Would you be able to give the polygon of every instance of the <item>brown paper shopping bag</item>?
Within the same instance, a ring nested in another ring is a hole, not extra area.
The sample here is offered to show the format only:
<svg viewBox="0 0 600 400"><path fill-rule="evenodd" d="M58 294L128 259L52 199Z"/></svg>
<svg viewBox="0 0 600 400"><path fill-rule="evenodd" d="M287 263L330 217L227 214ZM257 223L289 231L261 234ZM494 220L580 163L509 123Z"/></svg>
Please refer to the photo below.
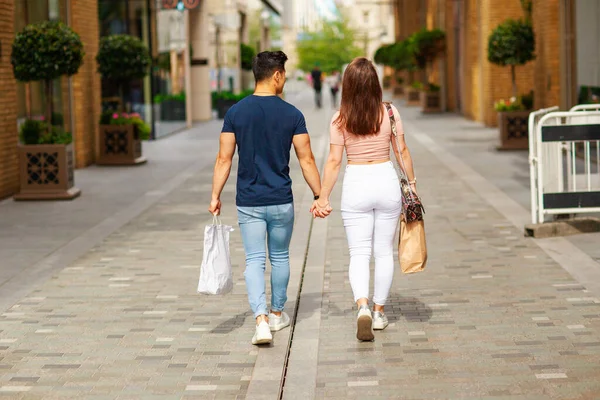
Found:
<svg viewBox="0 0 600 400"><path fill-rule="evenodd" d="M402 272L408 274L419 272L424 270L427 260L427 250L424 224L423 220L406 223L402 218L401 220L398 254L399 254L399 260Z"/></svg>

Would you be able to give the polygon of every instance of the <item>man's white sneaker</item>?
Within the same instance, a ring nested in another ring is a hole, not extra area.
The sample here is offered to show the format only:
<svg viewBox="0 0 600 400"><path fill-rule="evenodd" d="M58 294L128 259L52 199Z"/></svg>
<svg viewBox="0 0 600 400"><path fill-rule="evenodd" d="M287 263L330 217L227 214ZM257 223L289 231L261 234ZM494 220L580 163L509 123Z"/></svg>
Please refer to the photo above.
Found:
<svg viewBox="0 0 600 400"><path fill-rule="evenodd" d="M373 314L373 329L376 330L381 330L385 329L388 325L389 324L388 320L386 316L383 312L378 311L374 311Z"/></svg>
<svg viewBox="0 0 600 400"><path fill-rule="evenodd" d="M283 312L282 311L281 316L277 316L276 314L272 313L269 314L269 322L270 330L273 331L278 331L283 329L289 326L290 324L290 318L287 313Z"/></svg>
<svg viewBox="0 0 600 400"><path fill-rule="evenodd" d="M271 343L272 339L272 335L269 326L267 322L263 320L256 326L256 330L254 336L252 340L252 344L255 345L263 344L267 344Z"/></svg>
<svg viewBox="0 0 600 400"><path fill-rule="evenodd" d="M363 341L370 341L374 340L373 321L370 309L365 305L360 306L357 317L357 339Z"/></svg>

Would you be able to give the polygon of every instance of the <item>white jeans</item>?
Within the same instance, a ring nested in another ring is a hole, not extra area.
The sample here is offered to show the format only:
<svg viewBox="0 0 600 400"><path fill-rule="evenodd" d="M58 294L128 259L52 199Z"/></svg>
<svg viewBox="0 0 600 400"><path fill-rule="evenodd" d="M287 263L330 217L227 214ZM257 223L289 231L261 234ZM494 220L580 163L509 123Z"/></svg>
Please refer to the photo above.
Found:
<svg viewBox="0 0 600 400"><path fill-rule="evenodd" d="M353 292L355 301L361 298L369 298L370 262L372 248L375 259L375 270L373 303L380 305L385 305L392 283L394 270L394 240L401 210L401 194L398 177L394 167L391 162L372 165L347 165L343 183L341 207L341 211L348 241L350 257L349 277Z"/></svg>

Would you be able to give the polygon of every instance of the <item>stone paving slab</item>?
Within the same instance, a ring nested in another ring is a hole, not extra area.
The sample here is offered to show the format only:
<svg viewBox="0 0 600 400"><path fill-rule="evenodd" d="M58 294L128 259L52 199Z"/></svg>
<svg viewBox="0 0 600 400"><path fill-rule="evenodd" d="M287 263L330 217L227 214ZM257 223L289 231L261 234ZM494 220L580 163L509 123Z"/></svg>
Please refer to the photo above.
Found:
<svg viewBox="0 0 600 400"><path fill-rule="evenodd" d="M117 399L230 399L245 398L262 351L269 357L270 350L287 349L286 331L276 333L274 347L259 349L250 343L254 330L254 321L248 305L243 274L245 263L234 203L234 177L230 180L223 193L223 223L232 225L231 248L235 287L227 296L203 296L196 293L203 248L203 227L212 220L206 210L211 189L212 165L203 168L151 207L105 239L80 258L64 268L0 315L0 397L15 399ZM296 200L297 222L311 219L303 199L306 185L295 160L292 167ZM322 118L307 118L318 147L324 150L327 136L317 121L329 121L324 109ZM307 231L296 233L305 240L296 240L302 262L306 246ZM280 378L283 364L272 364L277 383ZM292 272L299 281L301 262L295 260ZM295 293L291 293L287 311L292 312ZM211 151L198 156L213 160L216 154ZM268 393L272 396L279 386L273 386Z"/></svg>
<svg viewBox="0 0 600 400"><path fill-rule="evenodd" d="M384 332L377 332L374 343L358 343L355 338L355 312L348 277L348 249L339 212L334 212L329 223L321 328L319 341L318 378L313 398L352 398L453 399L459 398L556 399L594 398L600 391L600 301L558 265L530 239L494 209L410 135L409 129L406 134L419 178L419 189L426 206L426 227L429 246L429 260L426 272L406 277L397 270L387 311L391 324ZM334 193L334 208L339 209L340 189L339 184Z"/></svg>

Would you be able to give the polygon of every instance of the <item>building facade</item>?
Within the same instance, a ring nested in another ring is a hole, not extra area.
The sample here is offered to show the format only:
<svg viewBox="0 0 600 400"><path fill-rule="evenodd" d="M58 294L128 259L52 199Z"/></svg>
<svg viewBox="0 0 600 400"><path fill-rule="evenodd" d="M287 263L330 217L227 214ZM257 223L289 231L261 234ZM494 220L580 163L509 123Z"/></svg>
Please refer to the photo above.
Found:
<svg viewBox="0 0 600 400"><path fill-rule="evenodd" d="M395 38L394 1L372 0L350 0L338 4L342 6L348 17L351 27L355 30L357 38L356 46L363 50L363 55L372 60L377 49L385 44L393 43Z"/></svg>
<svg viewBox="0 0 600 400"><path fill-rule="evenodd" d="M459 112L470 118L492 126L497 125L497 114L494 109L494 102L511 97L511 82L510 69L491 64L487 59L487 46L489 34L501 23L508 18L518 19L526 16L519 0L396 0L396 40L402 40L422 27L443 29L446 33L446 54L427 73L429 81L441 85L446 110ZM536 39L535 60L516 68L517 85L520 95L534 91L534 108L538 109L558 105L563 110L581 102L600 101L600 36L597 31L600 24L600 2L593 0L532 0L532 11L531 18Z"/></svg>
<svg viewBox="0 0 600 400"><path fill-rule="evenodd" d="M80 168L92 164L96 157L98 129L98 120L100 113L100 78L96 71L95 59L98 49L98 9L96 0L13 0L0 2L0 91L2 95L0 99L0 199L9 196L17 192L19 188L19 177L17 151L18 139L18 126L25 118L43 115L43 107L45 96L40 83L19 83L15 81L10 61L12 44L16 33L24 28L26 24L50 20L61 20L73 28L81 37L85 50L84 62L77 75L70 78L63 77L54 83L53 99L56 111L62 115L66 130L72 132L76 167Z"/></svg>

